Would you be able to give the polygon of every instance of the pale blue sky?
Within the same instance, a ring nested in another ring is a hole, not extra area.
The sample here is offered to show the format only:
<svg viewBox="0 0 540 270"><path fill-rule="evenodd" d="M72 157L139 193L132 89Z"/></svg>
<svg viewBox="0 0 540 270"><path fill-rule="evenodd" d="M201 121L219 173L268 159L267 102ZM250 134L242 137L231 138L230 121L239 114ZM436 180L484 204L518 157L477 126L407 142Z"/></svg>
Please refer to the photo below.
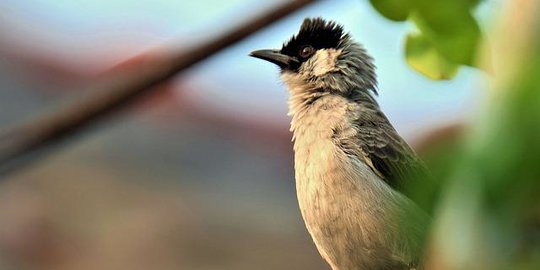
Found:
<svg viewBox="0 0 540 270"><path fill-rule="evenodd" d="M375 59L378 69L380 94L379 101L398 129L410 137L420 130L435 123L442 123L470 117L481 96L481 83L485 76L479 71L468 68L462 69L456 79L449 82L434 82L423 77L411 70L404 61L402 49L405 34L413 27L408 24L391 22L381 17L369 6L368 1L354 0L326 0L302 10L271 26L243 42L226 50L191 70L182 79L190 91L188 95L217 113L228 113L238 117L262 117L271 121L288 121L286 114L286 90L279 81L277 68L267 63L248 57L248 53L254 49L278 47L292 35L306 16L319 16L341 22L355 39L361 42ZM143 1L117 0L4 0L0 5L0 19L10 20L11 38L32 37L31 48L55 55L74 66L92 67L118 61L153 46L164 44L189 44L208 37L228 27L242 22L271 6L284 1L231 0L227 1L202 0L194 1L147 0ZM482 16L489 18L499 1L487 1L491 3L483 7Z"/></svg>

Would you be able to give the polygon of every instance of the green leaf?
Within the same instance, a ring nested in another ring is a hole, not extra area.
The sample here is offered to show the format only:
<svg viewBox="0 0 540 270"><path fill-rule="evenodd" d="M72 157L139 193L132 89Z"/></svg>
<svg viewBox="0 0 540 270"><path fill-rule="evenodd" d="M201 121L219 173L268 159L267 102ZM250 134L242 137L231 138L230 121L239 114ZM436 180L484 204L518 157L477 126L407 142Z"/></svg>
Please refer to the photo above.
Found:
<svg viewBox="0 0 540 270"><path fill-rule="evenodd" d="M414 69L428 77L435 80L449 80L455 77L460 66L450 61L442 54L440 52L432 42L422 34L408 34L406 41L406 48L405 50L407 63Z"/></svg>
<svg viewBox="0 0 540 270"><path fill-rule="evenodd" d="M474 17L470 14L470 5L469 0L447 1L439 1L415 0L418 10L410 16L411 20L415 23L423 34L433 42L439 52L452 62L470 66L477 66L477 54L482 37L479 25Z"/></svg>
<svg viewBox="0 0 540 270"><path fill-rule="evenodd" d="M473 9L485 0L450 0L446 1L428 0L370 0L371 5L381 14L388 19L396 21L412 21L418 28L421 35L409 35L407 41L407 62L416 70L431 78L438 79L449 79L455 75L459 66L464 65L475 67L480 67L477 59L483 38L479 24L472 14Z"/></svg>
<svg viewBox="0 0 540 270"><path fill-rule="evenodd" d="M385 17L391 20L396 21L405 21L408 17L411 10L411 4L410 0L370 0L373 7L381 14Z"/></svg>
<svg viewBox="0 0 540 270"><path fill-rule="evenodd" d="M477 6L482 2L485 0L467 0L466 2L468 3L471 8L475 8Z"/></svg>

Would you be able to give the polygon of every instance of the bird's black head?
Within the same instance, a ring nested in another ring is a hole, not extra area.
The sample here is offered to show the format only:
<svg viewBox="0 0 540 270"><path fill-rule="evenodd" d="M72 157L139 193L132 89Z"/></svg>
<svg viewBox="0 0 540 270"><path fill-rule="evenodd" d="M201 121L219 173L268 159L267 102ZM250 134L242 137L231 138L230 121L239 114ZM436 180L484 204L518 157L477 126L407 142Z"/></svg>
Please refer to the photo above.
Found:
<svg viewBox="0 0 540 270"><path fill-rule="evenodd" d="M298 34L294 35L289 41L284 44L280 50L261 50L253 52L249 55L275 63L283 69L293 70L297 70L300 66L303 63L313 56L319 49L337 49L342 41L348 39L348 34L345 34L342 26L330 21L326 21L321 18L306 18L303 23Z"/></svg>
<svg viewBox="0 0 540 270"><path fill-rule="evenodd" d="M376 86L375 69L371 58L366 52L361 45L353 41L348 33L345 33L342 26L332 21L327 21L321 18L306 18L300 28L299 32L295 35L278 50L262 50L254 51L250 55L273 63L279 66L282 72L282 78L287 85L308 88L327 89L335 92L346 93L355 89L366 89L375 91Z"/></svg>
<svg viewBox="0 0 540 270"><path fill-rule="evenodd" d="M338 49L341 41L348 38L348 35L345 35L343 31L343 27L332 21L328 22L320 18L309 19L308 17L303 23L298 34L292 37L288 42L284 44L280 52L285 55L298 59L301 64L314 55L319 49ZM299 68L292 65L291 69Z"/></svg>

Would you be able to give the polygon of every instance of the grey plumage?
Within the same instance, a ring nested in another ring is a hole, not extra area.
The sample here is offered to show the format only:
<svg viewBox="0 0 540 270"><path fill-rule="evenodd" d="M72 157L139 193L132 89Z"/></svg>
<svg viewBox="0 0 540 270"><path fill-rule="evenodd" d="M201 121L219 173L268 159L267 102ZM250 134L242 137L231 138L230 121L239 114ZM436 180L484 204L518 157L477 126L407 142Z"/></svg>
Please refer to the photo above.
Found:
<svg viewBox="0 0 540 270"><path fill-rule="evenodd" d="M295 174L299 204L306 226L322 256L334 270L369 269L415 269L421 260L420 239L428 218L414 203L400 192L404 180L423 171L423 166L414 152L397 133L379 107L373 96L377 93L377 83L373 61L362 46L351 39L338 24L318 18L305 20L298 34L285 44L281 50L255 51L252 55L278 64L281 68L281 76L290 91L289 106L294 143L295 161Z"/></svg>

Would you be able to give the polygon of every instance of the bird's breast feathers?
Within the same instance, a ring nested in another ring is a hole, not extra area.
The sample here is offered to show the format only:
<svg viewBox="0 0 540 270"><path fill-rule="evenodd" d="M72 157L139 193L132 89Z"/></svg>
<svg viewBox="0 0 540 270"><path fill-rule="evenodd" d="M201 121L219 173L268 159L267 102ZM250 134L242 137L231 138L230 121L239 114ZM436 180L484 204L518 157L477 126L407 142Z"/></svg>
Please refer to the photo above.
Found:
<svg viewBox="0 0 540 270"><path fill-rule="evenodd" d="M294 146L295 154L295 172L299 205L307 227L321 253L330 264L339 262L342 267L332 266L336 269L344 269L345 265L370 268L367 264L375 263L370 257L376 257L392 260L409 261L407 250L394 250L394 246L407 246L406 241L399 236L400 231L394 227L397 223L393 211L409 203L407 198L393 189L360 157L348 154L337 142L336 133L338 129L341 137L355 136L354 126L349 116L355 105L340 96L324 96L311 104L309 109L293 113L292 127L295 138ZM357 250L358 254L351 256L350 250ZM350 269L365 269L363 268L346 268Z"/></svg>

